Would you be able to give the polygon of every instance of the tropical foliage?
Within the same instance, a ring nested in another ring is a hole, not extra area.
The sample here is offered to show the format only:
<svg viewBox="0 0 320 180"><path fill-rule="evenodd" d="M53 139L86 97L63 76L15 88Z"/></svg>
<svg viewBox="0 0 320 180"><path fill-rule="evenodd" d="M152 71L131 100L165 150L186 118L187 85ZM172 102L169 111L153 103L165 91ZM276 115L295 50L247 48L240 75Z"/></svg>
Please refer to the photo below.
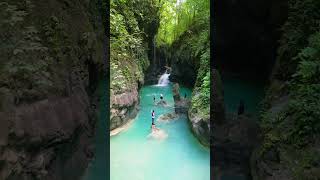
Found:
<svg viewBox="0 0 320 180"><path fill-rule="evenodd" d="M160 20L161 18L159 30L157 36L157 42L159 45L164 44L169 44L169 45L179 38L185 31L189 29L191 25L198 23L202 23L205 21L209 21L208 17L209 17L210 13L209 0L169 0L165 1L162 1L161 5L160 14Z"/></svg>
<svg viewBox="0 0 320 180"><path fill-rule="evenodd" d="M289 0L289 16L287 21L283 27L283 36L280 42L280 46L278 54L278 64L273 79L274 82L280 81L280 83L274 83L268 91L265 104L265 109L262 114L263 129L265 132L265 138L260 153L268 152L270 149L277 148L286 159L283 163L287 163L288 167L292 172L296 179L317 179L309 171L320 158L320 153L314 153L314 145L319 138L320 132L320 62L320 1L314 0ZM280 97L287 97L283 104L276 108L272 108L273 104ZM280 111L275 113L276 109L280 109Z"/></svg>
<svg viewBox="0 0 320 180"><path fill-rule="evenodd" d="M179 1L173 0L124 0L118 1L112 0L110 6L110 15L111 71L111 90L115 93L120 93L137 86L137 83L143 82L145 70L148 68L150 60L154 57L150 53L154 45L154 36L156 36L156 45L158 49L165 46L166 56L172 59L174 58L179 61L188 61L196 67L197 71L197 77L194 92L201 92L197 95L194 95L192 100L194 109L199 109L208 119L209 113L210 79L209 63L210 57L209 29L210 15L209 0L199 0L201 1L191 0Z"/></svg>
<svg viewBox="0 0 320 180"><path fill-rule="evenodd" d="M283 121L289 118L294 122L294 126L291 129L291 139L287 139L293 143L298 142L304 145L304 140L310 139L310 137L320 133L319 108L320 98L320 61L319 57L320 53L320 11L319 9L320 5L319 1L313 0L304 1L298 0L291 0L289 6L290 4L289 18L283 27L284 33L279 50L279 56L278 60L280 63L274 78L287 81L286 86L277 89L279 90L270 89L267 98L270 102L275 94L278 94L284 91L289 95L290 99L287 106L278 116L278 121L272 121L268 115L264 112L264 122L267 130L276 126ZM270 107L270 103L266 108ZM303 19L309 19L306 21Z"/></svg>
<svg viewBox="0 0 320 180"><path fill-rule="evenodd" d="M184 1L166 1L161 10L161 18L159 30L157 36L157 43L161 45L164 44L171 46L171 58L177 61L184 61L185 63L194 65L197 70L197 76L193 91L191 111L196 113L204 119L209 120L210 105L210 40L209 36L210 26L210 11L209 0L193 1L195 0L188 0Z"/></svg>
<svg viewBox="0 0 320 180"><path fill-rule="evenodd" d="M140 82L143 82L144 78L144 72L149 65L148 54L148 42L154 30L150 29L150 25L157 24L158 18L157 14L158 8L158 4L156 0L152 1L140 0L142 1L130 0L117 1L113 0L110 3L110 36L111 51L110 49L111 57L111 89L115 92L122 92L135 86ZM157 25L153 28L157 29Z"/></svg>

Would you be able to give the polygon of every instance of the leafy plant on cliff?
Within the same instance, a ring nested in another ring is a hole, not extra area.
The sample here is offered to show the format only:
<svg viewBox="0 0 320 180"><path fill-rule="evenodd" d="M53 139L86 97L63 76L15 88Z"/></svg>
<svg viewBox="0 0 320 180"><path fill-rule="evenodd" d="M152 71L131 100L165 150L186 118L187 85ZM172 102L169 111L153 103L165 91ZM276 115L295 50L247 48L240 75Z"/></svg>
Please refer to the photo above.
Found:
<svg viewBox="0 0 320 180"><path fill-rule="evenodd" d="M269 96L276 94L280 94L285 91L289 98L288 106L284 108L281 114L286 114L282 121L289 117L294 123L292 137L292 143L306 139L320 133L319 124L319 97L320 73L320 30L320 1L314 0L289 0L289 16L287 21L283 27L283 36L280 42L279 55L278 57L279 63L274 79L282 81L287 81L279 88L269 89ZM272 121L265 112L265 120L270 122ZM277 128L277 123L273 125ZM270 108L267 104L266 109ZM270 97L269 101L273 99ZM276 117L280 115L280 112ZM276 91L275 89L280 89Z"/></svg>
<svg viewBox="0 0 320 180"><path fill-rule="evenodd" d="M283 27L283 36L280 42L278 61L279 63L273 80L280 83L273 83L273 85L269 90L269 95L266 99L265 111L263 113L263 117L265 136L261 151L261 155L273 148L282 149L282 158L287 158L281 163L285 163L292 172L295 179L315 179L316 176L312 175L311 170L315 167L314 163L306 152L315 150L314 146L320 136L320 35L320 1L314 0L289 0L289 16L287 21ZM283 105L275 104L282 108L278 113L272 113L272 109L271 102L275 106L273 101L278 97L285 97L286 95L287 99ZM291 147L291 154L299 154L299 158L295 155L287 155L286 157L284 152L288 152ZM320 159L319 154L312 153L312 159Z"/></svg>
<svg viewBox="0 0 320 180"><path fill-rule="evenodd" d="M285 80L290 79L291 75L295 73L299 60L294 58L300 51L308 45L308 40L309 36L319 30L320 25L319 21L320 17L320 11L319 9L320 5L320 1L316 0L289 0L289 12L288 19L282 28L283 32L284 32L280 42L281 45L278 51L279 70L276 74L277 78Z"/></svg>
<svg viewBox="0 0 320 180"><path fill-rule="evenodd" d="M309 45L301 50L295 59L299 61L297 72L293 76L291 84L291 93L293 98L290 104L289 112L291 112L291 115L296 124L296 131L295 135L302 137L308 137L320 134L320 123L319 119L320 115L320 31L310 36L309 41Z"/></svg>
<svg viewBox="0 0 320 180"><path fill-rule="evenodd" d="M209 20L210 12L210 2L207 0L186 0L184 1L168 0L166 1L162 1L160 11L160 15L161 19L160 24L159 31L157 35L157 41L158 45L165 44L171 44L179 38L183 34L191 28L189 27L197 23L200 24L204 24L205 21Z"/></svg>
<svg viewBox="0 0 320 180"><path fill-rule="evenodd" d="M197 72L195 85L194 86L190 111L195 113L202 118L209 121L210 113L210 68L210 41L209 34L210 10L209 6L210 4L209 0L203 0L197 1L193 0L179 1L168 0L161 3L160 14L161 18L159 30L157 36L157 42L158 46L168 46L171 50L170 58L190 65L190 66L194 66Z"/></svg>
<svg viewBox="0 0 320 180"><path fill-rule="evenodd" d="M209 64L210 56L210 50L208 47L205 52L201 55L200 63L197 75L197 77L193 92L192 101L191 111L197 111L199 115L201 115L205 119L209 120L210 116L210 108L209 103L210 105L210 62Z"/></svg>
<svg viewBox="0 0 320 180"><path fill-rule="evenodd" d="M149 26L156 20L157 13L153 14L158 10L157 1L142 1L129 0L125 1L111 1L110 6L110 30L111 38L110 36L111 52L111 89L115 92L123 92L132 88L138 83L143 82L144 76L143 71L145 71L149 65L147 53L148 49L147 41L150 31Z"/></svg>

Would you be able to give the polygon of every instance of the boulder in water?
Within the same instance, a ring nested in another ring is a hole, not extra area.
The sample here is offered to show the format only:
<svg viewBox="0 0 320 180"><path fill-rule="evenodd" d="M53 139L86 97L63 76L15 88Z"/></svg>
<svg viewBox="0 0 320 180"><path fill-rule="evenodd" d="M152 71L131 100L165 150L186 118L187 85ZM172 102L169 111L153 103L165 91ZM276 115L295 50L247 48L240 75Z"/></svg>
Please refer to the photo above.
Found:
<svg viewBox="0 0 320 180"><path fill-rule="evenodd" d="M179 88L180 90L179 85L180 84L176 83L173 85L172 93L173 91L173 97L175 102L178 101L180 101L181 97L180 98Z"/></svg>
<svg viewBox="0 0 320 180"><path fill-rule="evenodd" d="M161 106L167 106L168 105L166 101L162 100L160 100L160 101L156 103L156 105Z"/></svg>
<svg viewBox="0 0 320 180"><path fill-rule="evenodd" d="M186 99L182 99L180 96L180 91L179 84L177 83L175 83L172 90L173 94L174 102L175 113L183 114L187 114L188 112L189 107L190 103L190 100Z"/></svg>
<svg viewBox="0 0 320 180"><path fill-rule="evenodd" d="M187 114L188 112L188 111L190 104L190 100L186 99L182 99L179 101L175 102L175 112L179 114Z"/></svg>
<svg viewBox="0 0 320 180"><path fill-rule="evenodd" d="M134 89L126 91L122 93L118 94L114 94L114 92L112 92L111 97L111 105L110 110L111 114L110 121L110 130L113 130L125 124L131 119L133 119L136 115L138 111L138 103L139 99L138 95L138 91L135 87Z"/></svg>
<svg viewBox="0 0 320 180"><path fill-rule="evenodd" d="M171 120L175 119L179 116L175 113L166 113L168 114L164 114L160 116L158 116L160 117L156 120L162 122L167 122Z"/></svg>

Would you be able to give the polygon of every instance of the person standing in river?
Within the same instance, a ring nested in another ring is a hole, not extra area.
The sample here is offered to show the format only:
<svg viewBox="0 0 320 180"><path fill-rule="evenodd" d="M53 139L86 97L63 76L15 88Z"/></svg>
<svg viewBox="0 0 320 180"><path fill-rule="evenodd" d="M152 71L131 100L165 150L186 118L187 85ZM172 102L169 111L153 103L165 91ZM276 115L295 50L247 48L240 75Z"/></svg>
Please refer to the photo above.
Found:
<svg viewBox="0 0 320 180"><path fill-rule="evenodd" d="M152 125L154 125L154 122L155 114L154 110L152 110Z"/></svg>
<svg viewBox="0 0 320 180"><path fill-rule="evenodd" d="M160 94L160 100L163 100L163 96L164 95Z"/></svg>
<svg viewBox="0 0 320 180"><path fill-rule="evenodd" d="M154 94L153 99L155 104L155 102L156 98Z"/></svg>

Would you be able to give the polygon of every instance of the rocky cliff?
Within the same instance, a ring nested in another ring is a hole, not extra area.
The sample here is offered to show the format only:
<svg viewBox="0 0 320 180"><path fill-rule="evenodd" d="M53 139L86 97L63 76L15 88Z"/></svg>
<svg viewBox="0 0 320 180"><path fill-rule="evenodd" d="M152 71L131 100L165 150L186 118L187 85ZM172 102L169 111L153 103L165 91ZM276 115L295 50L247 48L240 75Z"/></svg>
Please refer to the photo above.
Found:
<svg viewBox="0 0 320 180"><path fill-rule="evenodd" d="M180 114L187 114L188 112L189 106L190 108L190 100L183 98L181 98L180 94L180 90L178 82L177 84L176 82L173 86L173 90L172 88L173 93L174 105L175 113Z"/></svg>
<svg viewBox="0 0 320 180"><path fill-rule="evenodd" d="M104 30L102 25L100 4L96 1L62 1L58 0L40 1L2 1L0 5L1 9L0 18L0 55L1 66L0 71L0 114L1 139L0 148L0 179L79 179L82 174L78 172L84 172L92 155L90 146L96 121L95 102L96 97L92 96L100 77L103 73L103 44Z"/></svg>
<svg viewBox="0 0 320 180"><path fill-rule="evenodd" d="M256 121L245 115L235 117L225 116L223 90L219 73L216 69L212 69L213 88L211 96L213 99L211 102L212 112L213 118L211 124L211 148L212 152L211 159L212 165L211 169L214 179L220 180L225 178L236 179L250 179L250 157L252 152L258 141L258 137L259 127Z"/></svg>
<svg viewBox="0 0 320 180"><path fill-rule="evenodd" d="M262 138L251 155L247 155L244 151L238 150L239 154L247 158L251 157L250 167L252 179L319 179L319 123L319 89L319 22L319 1L287 0L272 1L260 0L256 1L248 0L243 1L235 0L229 1L216 1L215 22L216 31L215 40L215 62L220 71L229 71L250 76L255 75L258 80L269 79L268 90L263 103L263 110L259 124ZM237 164L239 159L231 159L230 163ZM231 152L227 150L223 152Z"/></svg>
<svg viewBox="0 0 320 180"><path fill-rule="evenodd" d="M139 97L138 93L139 89L144 83L145 75L144 75L152 59L152 44L155 33L156 34L159 18L157 12L159 7L157 1L143 1L139 2L133 1L122 2L116 1L111 1L110 4L111 9L110 18L110 30L111 34L110 41L111 46L110 63L110 78L111 84L110 108L111 112L110 127L110 131L124 124L136 116L139 103Z"/></svg>
<svg viewBox="0 0 320 180"><path fill-rule="evenodd" d="M276 65L273 70L270 86L266 97L264 101L264 106L261 123L264 137L260 146L256 148L251 160L253 179L319 179L320 175L320 157L319 144L320 131L319 110L320 104L319 71L320 59L319 61L320 41L319 23L317 23L320 18L319 14L320 2L315 0L305 1L297 0L293 0L288 2L289 11L288 18L282 28L283 32L280 42L280 46L278 51Z"/></svg>
<svg viewBox="0 0 320 180"><path fill-rule="evenodd" d="M205 15L206 16L198 16L192 24L179 36L173 41L171 45L161 45L162 55L170 67L170 81L175 82L193 89L193 91L190 104L188 101L181 100L180 101L174 86L175 109L177 113L185 113L187 110L191 129L194 134L204 146L209 146L210 142L210 49L209 26L209 16ZM208 9L204 9L203 12L207 12ZM189 106L189 110L185 108Z"/></svg>
<svg viewBox="0 0 320 180"><path fill-rule="evenodd" d="M211 129L210 116L210 74L209 61L206 57L202 56L201 61L196 80L193 90L192 96L191 105L188 112L188 116L191 126L191 128L195 135L199 140L202 144L209 147L210 145L210 133Z"/></svg>

